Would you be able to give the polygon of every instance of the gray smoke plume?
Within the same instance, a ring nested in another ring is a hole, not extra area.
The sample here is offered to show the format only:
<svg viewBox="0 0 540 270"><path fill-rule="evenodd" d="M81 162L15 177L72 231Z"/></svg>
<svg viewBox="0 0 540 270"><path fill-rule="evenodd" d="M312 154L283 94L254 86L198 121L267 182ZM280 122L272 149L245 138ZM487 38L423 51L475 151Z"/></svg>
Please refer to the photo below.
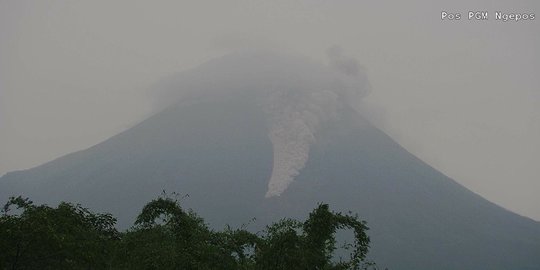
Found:
<svg viewBox="0 0 540 270"><path fill-rule="evenodd" d="M250 96L262 109L266 115L270 141L272 142L274 156L272 174L269 180L266 197L280 196L305 166L309 156L310 146L317 140L317 133L323 123L336 118L340 108L347 107L356 108L369 89L369 85L357 61L351 58L346 58L338 47L333 47L328 50L329 66L324 65L304 57L290 54L267 51L255 51L231 54L211 61L195 69L167 79L157 88L162 90L157 97L160 106L166 106L180 102L198 102L229 97L238 94Z"/></svg>

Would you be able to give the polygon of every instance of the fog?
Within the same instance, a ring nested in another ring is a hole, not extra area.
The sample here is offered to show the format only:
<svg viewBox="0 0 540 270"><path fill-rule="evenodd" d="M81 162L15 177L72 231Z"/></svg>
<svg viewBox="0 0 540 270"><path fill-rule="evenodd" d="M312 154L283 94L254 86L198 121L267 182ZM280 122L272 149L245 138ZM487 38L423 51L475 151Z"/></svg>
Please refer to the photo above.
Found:
<svg viewBox="0 0 540 270"><path fill-rule="evenodd" d="M361 73L357 60L344 55L341 48L334 46L328 49L327 64L318 63L308 58L286 52L267 49L243 50L213 60L189 71L171 76L153 87L156 101L153 108L158 111L169 106L180 103L197 103L202 101L214 101L234 97L246 96L260 108L265 116L269 133L268 135L273 147L273 169L269 182L266 197L279 196L302 170L308 160L311 146L316 140L317 134L323 124L338 119L339 111L346 108L362 108L362 100L369 92L370 86L365 74Z"/></svg>
<svg viewBox="0 0 540 270"><path fill-rule="evenodd" d="M256 48L292 52L331 66L339 76L352 77L365 76L369 81L369 90L350 100L369 119L415 155L472 190L512 211L540 220L540 166L540 99L539 86L540 42L538 18L532 21L498 21L493 18L494 11L540 13L539 1L454 1L450 3L439 1L413 1L393 5L372 1L202 1L0 1L0 173L32 167L73 151L86 148L130 127L175 100L167 91L167 84L175 74L198 66L216 57ZM440 19L442 10L465 14L470 10L487 10L491 16L489 21L449 21Z"/></svg>

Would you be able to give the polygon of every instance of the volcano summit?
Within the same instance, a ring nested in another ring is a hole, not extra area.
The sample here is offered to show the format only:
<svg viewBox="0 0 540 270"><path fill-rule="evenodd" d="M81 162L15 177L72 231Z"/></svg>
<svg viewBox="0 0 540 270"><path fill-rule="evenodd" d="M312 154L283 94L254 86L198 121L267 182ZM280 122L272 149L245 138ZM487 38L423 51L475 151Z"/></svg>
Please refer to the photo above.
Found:
<svg viewBox="0 0 540 270"><path fill-rule="evenodd" d="M96 210L110 212L119 218L119 226L126 227L132 223L142 206L164 190L190 195L182 202L206 218L212 226L237 225L256 219L250 226L254 231L281 217L303 218L317 202L324 202L341 211L353 211L368 222L372 244L370 256L380 266L392 269L540 269L540 224L499 207L460 185L409 153L359 114L356 108L369 89L369 84L355 60L344 58L339 50L333 49L329 51L330 65L326 66L299 56L269 52L253 52L233 54L211 61L195 69L173 76L156 86L159 92L157 102L163 109L134 127L88 149L73 153L31 169L9 173L0 178L0 199L6 201L9 195L24 195L40 203L55 204L62 200L81 203Z"/></svg>

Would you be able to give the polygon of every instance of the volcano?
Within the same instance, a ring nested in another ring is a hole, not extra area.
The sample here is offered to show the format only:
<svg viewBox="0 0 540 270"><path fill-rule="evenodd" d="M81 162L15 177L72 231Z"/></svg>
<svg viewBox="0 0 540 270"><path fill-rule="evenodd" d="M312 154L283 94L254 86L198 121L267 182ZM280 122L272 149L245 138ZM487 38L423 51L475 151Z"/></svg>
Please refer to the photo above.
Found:
<svg viewBox="0 0 540 270"><path fill-rule="evenodd" d="M259 230L271 222L283 217L303 218L320 202L328 203L334 210L355 212L368 223L371 246L369 257L382 267L393 269L540 269L540 223L508 211L480 197L412 155L358 113L357 106L369 90L369 84L356 62L346 59L334 52L329 67L299 56L267 52L250 52L229 55L209 62L195 69L170 77L158 85L157 101L164 109L129 129L87 149L67 155L31 169L9 173L0 178L0 199L5 202L9 196L23 195L39 203L55 204L61 201L77 202L97 211L109 212L119 218L119 227L126 228L132 224L143 205L164 191L180 193L182 205L196 211L213 227L246 225L248 229Z"/></svg>

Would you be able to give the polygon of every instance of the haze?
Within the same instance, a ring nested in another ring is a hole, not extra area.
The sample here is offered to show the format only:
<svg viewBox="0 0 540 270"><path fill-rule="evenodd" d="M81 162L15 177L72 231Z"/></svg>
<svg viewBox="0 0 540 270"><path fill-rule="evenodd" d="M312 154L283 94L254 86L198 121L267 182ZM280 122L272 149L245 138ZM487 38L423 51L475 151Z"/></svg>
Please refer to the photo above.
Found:
<svg viewBox="0 0 540 270"><path fill-rule="evenodd" d="M440 14L443 10L465 13L470 10L514 12L540 12L538 1L455 1L451 2L417 1L392 5L371 1L200 1L0 1L0 173L32 167L70 152L91 146L131 126L161 108L156 105L154 89L164 77L194 67L210 59L241 49L268 47L279 50L295 51L319 61L327 61L326 50L337 44L347 55L356 59L364 68L372 89L358 106L375 124L420 158L462 184L490 200L518 213L540 220L540 166L540 96L539 87L540 41L538 20L517 22L483 21L441 21Z"/></svg>

